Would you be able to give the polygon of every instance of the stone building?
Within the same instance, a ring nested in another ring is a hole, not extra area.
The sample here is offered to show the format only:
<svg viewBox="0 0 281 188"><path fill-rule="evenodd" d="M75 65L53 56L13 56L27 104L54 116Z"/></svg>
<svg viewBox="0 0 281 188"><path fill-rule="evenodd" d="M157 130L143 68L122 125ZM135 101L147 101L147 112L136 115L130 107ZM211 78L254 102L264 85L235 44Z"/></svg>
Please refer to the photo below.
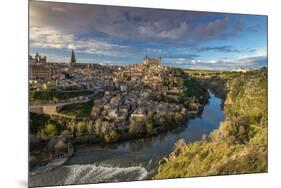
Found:
<svg viewBox="0 0 281 188"><path fill-rule="evenodd" d="M30 55L29 56L29 63L32 64L46 64L47 63L47 59L46 56L41 56L37 53L39 52L37 52L34 58Z"/></svg>
<svg viewBox="0 0 281 188"><path fill-rule="evenodd" d="M31 64L29 67L29 79L36 80L51 80L53 75L55 75L57 72L56 68L52 66L45 65Z"/></svg>
<svg viewBox="0 0 281 188"><path fill-rule="evenodd" d="M159 58L151 58L145 57L144 60L144 64L147 65L160 65L161 63L161 57Z"/></svg>
<svg viewBox="0 0 281 188"><path fill-rule="evenodd" d="M44 80L48 80L52 79L52 77L57 71L55 67L50 64L47 63L47 60L46 56L40 56L37 52L34 58L33 56L29 55L29 79Z"/></svg>

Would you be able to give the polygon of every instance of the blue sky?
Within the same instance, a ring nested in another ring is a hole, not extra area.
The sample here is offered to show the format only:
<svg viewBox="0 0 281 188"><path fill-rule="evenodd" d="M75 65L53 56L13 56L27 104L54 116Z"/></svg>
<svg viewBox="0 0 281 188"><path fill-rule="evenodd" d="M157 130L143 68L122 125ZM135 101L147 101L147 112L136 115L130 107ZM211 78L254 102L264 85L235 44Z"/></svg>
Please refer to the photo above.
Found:
<svg viewBox="0 0 281 188"><path fill-rule="evenodd" d="M162 63L166 65L185 68L223 70L229 70L240 67L251 68L259 68L267 65L267 17L263 16L234 14L201 12L157 9L152 9L94 5L76 4L49 2L42 2L30 1L30 54L33 55L37 52L42 55L46 55L49 62L69 62L72 47L75 51L76 57L78 63L96 63L125 65L129 64L142 63L145 56L154 57L162 57Z"/></svg>

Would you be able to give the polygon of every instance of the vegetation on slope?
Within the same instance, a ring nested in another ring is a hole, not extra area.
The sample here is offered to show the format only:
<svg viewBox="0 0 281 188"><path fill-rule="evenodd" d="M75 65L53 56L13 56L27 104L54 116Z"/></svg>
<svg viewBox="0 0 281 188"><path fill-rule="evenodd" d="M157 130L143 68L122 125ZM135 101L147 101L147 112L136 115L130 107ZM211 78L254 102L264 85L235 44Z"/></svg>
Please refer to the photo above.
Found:
<svg viewBox="0 0 281 188"><path fill-rule="evenodd" d="M67 114L65 115L70 115L79 117L83 117L87 116L88 117L90 115L92 108L94 104L94 100L89 100L91 101L80 103L78 103L66 105L60 110L60 113Z"/></svg>
<svg viewBox="0 0 281 188"><path fill-rule="evenodd" d="M226 86L227 94L224 107L225 115L226 119L220 126L218 130L213 131L207 140L199 141L191 144L187 144L182 140L177 143L172 153L167 157L160 161L157 175L153 178L157 179L183 177L202 176L229 174L246 173L267 172L267 69L263 69L246 74L242 74L234 76L226 82Z"/></svg>
<svg viewBox="0 0 281 188"><path fill-rule="evenodd" d="M58 92L54 91L30 91L29 94L30 101L45 100L49 101L56 100L63 100L76 97L89 95L93 93L90 91L70 91L72 92L66 91L62 91Z"/></svg>
<svg viewBox="0 0 281 188"><path fill-rule="evenodd" d="M30 113L30 134L36 135L38 132L43 131L46 135L51 136L55 136L59 134L59 133L63 128L61 124L57 121L50 118L50 116L42 114Z"/></svg>

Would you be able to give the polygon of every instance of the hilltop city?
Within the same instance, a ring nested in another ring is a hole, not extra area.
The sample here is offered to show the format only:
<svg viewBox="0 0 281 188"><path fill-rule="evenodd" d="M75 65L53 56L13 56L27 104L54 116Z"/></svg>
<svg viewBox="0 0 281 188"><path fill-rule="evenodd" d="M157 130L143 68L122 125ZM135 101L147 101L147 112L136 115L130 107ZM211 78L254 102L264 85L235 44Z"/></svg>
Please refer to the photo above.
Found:
<svg viewBox="0 0 281 188"><path fill-rule="evenodd" d="M185 107L190 106L189 114L196 114L201 107L196 98L190 98L189 102L181 103L182 99L189 88L183 83L189 79L181 69L166 67L161 64L161 58L151 58L145 57L143 64L128 65L124 67L120 66L104 66L96 64L89 64L77 63L73 49L71 55L69 64L55 63L48 63L46 57L42 57L37 54L34 58L30 55L29 60L30 72L29 79L30 91L42 91L46 90L57 91L74 91L89 90L98 93L103 93L103 97L95 100L95 105L92 110L91 117L95 119L102 115L107 120L121 121L125 121L128 115L132 117L137 116L146 116L148 111L157 113L166 112L170 113L175 112L186 115L187 111ZM164 102L164 97L167 102Z"/></svg>

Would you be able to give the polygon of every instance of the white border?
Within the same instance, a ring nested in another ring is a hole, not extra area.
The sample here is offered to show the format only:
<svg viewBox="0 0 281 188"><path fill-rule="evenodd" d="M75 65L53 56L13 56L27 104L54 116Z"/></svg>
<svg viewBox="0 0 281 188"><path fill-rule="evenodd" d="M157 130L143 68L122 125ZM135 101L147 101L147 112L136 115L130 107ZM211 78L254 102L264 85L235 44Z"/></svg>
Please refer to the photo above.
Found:
<svg viewBox="0 0 281 188"><path fill-rule="evenodd" d="M137 0L139 1L126 0L65 0L69 2L88 3L93 4L116 5L142 7L174 9L240 13L269 15L269 32L268 36L269 44L268 48L269 52L269 149L269 174L263 174L241 175L198 178L176 179L170 180L148 181L121 183L98 184L75 186L76 187L90 187L107 188L116 186L141 188L142 187L159 187L163 188L178 187L214 187L218 188L223 187L233 188L242 187L265 187L281 184L278 180L280 176L280 143L281 124L278 118L280 115L280 76L281 64L280 55L281 51L280 42L280 7L277 0L174 0L170 1L156 0ZM0 187L27 187L27 124L28 120L27 115L27 67L28 27L28 4L27 0L10 0L1 2L1 36L1 54L0 58L1 64L0 72L1 78L1 88L0 107L1 111L0 156L0 179Z"/></svg>

